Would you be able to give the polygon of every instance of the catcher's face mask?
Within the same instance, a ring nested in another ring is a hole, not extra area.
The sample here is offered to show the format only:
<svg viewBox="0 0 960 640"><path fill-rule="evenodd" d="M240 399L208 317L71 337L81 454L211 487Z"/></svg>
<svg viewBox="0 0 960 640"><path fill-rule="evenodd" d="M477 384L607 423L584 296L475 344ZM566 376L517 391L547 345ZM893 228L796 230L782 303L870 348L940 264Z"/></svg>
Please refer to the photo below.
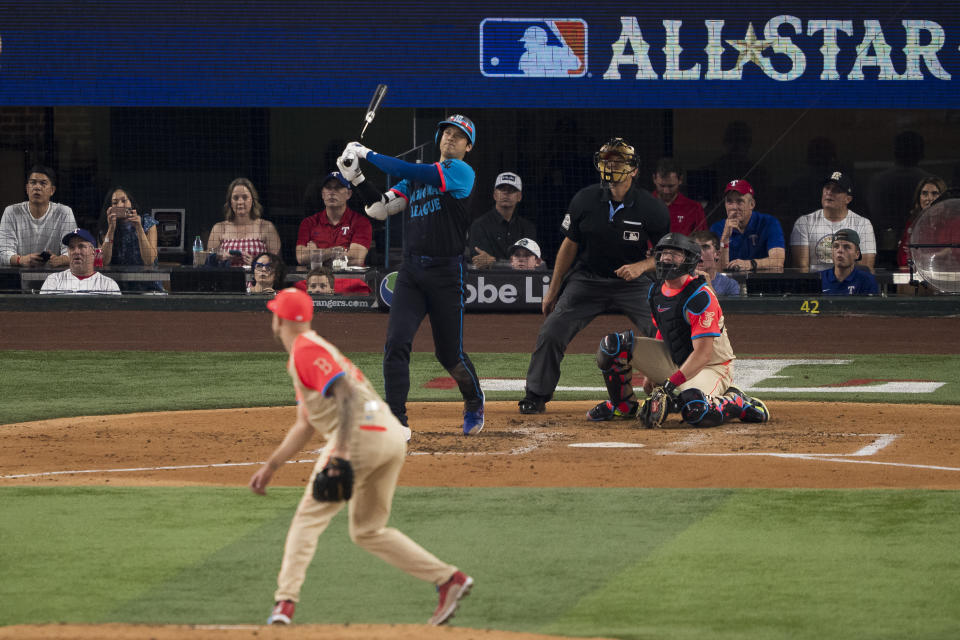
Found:
<svg viewBox="0 0 960 640"><path fill-rule="evenodd" d="M701 257L701 250L698 244L682 234L674 233L669 233L660 240L655 248L656 274L658 280L666 280L675 279L687 274L694 274Z"/></svg>
<svg viewBox="0 0 960 640"><path fill-rule="evenodd" d="M604 182L611 183L618 183L627 179L637 168L637 161L633 147L621 138L614 138L605 143L594 156L594 163Z"/></svg>

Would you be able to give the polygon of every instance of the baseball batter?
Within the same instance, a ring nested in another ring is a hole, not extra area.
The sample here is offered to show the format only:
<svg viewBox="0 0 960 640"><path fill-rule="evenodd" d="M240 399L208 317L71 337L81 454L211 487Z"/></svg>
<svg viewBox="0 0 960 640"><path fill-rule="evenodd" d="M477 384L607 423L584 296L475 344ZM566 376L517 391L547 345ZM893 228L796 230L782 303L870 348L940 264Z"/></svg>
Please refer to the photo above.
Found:
<svg viewBox="0 0 960 640"><path fill-rule="evenodd" d="M348 506L350 538L359 546L410 575L436 584L440 600L428 624L441 625L448 621L473 585L473 579L453 566L441 561L396 529L386 527L393 497L406 452L404 429L388 409L360 370L332 345L311 329L313 302L308 293L288 287L266 304L273 313L272 331L290 355L287 366L298 398L297 418L281 444L248 482L252 492L262 495L275 472L318 432L327 439L289 529L272 612L267 624L289 624L320 535L343 506Z"/></svg>
<svg viewBox="0 0 960 640"><path fill-rule="evenodd" d="M337 163L342 173L358 190L366 205L367 214L378 221L403 211L404 257L398 273L389 317L383 364L386 402L399 421L408 427L406 404L410 383L409 366L412 341L425 315L429 314L437 359L457 383L464 401L463 434L478 434L484 427L484 397L475 368L463 347L464 277L464 251L470 222L467 204L474 182L474 170L462 160L475 144L475 125L463 115L454 115L438 123L434 139L440 149L440 160L432 164L415 164L373 152L359 143L349 143ZM404 178L383 195L365 181L355 157L362 157L387 174Z"/></svg>
<svg viewBox="0 0 960 640"><path fill-rule="evenodd" d="M703 276L693 277L700 258L700 245L679 233L668 233L656 244L655 253L657 282L649 289L648 299L654 324L657 329L656 338L634 337L632 330L604 336L597 353L597 360L611 399L597 405L586 414L589 420L597 421L637 417L647 427L658 427L669 412L679 411L684 422L696 427L714 427L733 417L746 422L767 422L770 414L762 401L747 396L732 385L734 355L726 332L723 313L716 296ZM643 374L643 387L649 396L640 407L631 385L633 367Z"/></svg>

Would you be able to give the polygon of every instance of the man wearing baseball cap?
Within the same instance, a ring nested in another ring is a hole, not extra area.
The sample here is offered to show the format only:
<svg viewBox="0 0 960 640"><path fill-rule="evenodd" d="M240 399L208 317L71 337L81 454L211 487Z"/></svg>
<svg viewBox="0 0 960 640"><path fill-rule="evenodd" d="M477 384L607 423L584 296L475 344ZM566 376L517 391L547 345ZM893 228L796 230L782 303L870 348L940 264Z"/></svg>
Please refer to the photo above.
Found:
<svg viewBox="0 0 960 640"><path fill-rule="evenodd" d="M856 264L862 257L860 249L860 236L854 229L844 228L836 232L833 237L832 248L833 267L821 271L822 292L826 295L879 295L879 286L873 274L866 270L857 269Z"/></svg>
<svg viewBox="0 0 960 640"><path fill-rule="evenodd" d="M736 179L728 182L724 190L724 201L727 217L725 221L718 221L711 226L711 230L720 237L720 265L722 270L737 271L755 271L759 269L775 269L782 268L785 260L785 245L783 232L779 221L773 216L755 211L756 200L754 190L750 183L742 179Z"/></svg>
<svg viewBox="0 0 960 640"><path fill-rule="evenodd" d="M340 246L347 250L348 264L358 266L363 266L372 241L372 226L368 218L348 207L347 204L353 193L350 183L338 172L334 171L326 175L321 184L321 193L324 209L305 218L299 226L296 248L297 263L308 266L311 262L311 254L314 250Z"/></svg>
<svg viewBox="0 0 960 640"><path fill-rule="evenodd" d="M116 295L120 295L120 288L114 280L94 270L96 241L89 231L78 228L63 236L62 244L66 246L70 266L67 270L51 274L46 278L40 290L40 294L77 294L82 293Z"/></svg>
<svg viewBox="0 0 960 640"><path fill-rule="evenodd" d="M512 247L521 238L535 239L536 235L536 224L516 213L522 197L522 179L514 172L503 172L496 177L493 193L495 206L474 221L469 228L468 245L471 255L471 266L476 269L488 268L496 262L509 260Z"/></svg>
<svg viewBox="0 0 960 640"><path fill-rule="evenodd" d="M862 264L872 272L876 257L876 242L872 222L848 208L853 198L853 184L849 175L840 171L833 171L823 182L821 193L821 209L800 217L794 225L790 240L793 266L804 271L820 271L833 266L833 242L835 234L842 229L854 230L858 235L860 249L862 253Z"/></svg>
<svg viewBox="0 0 960 640"><path fill-rule="evenodd" d="M357 545L412 576L435 584L440 600L428 624L442 625L454 614L460 599L469 593L474 580L450 564L444 563L398 530L387 527L397 481L405 459L410 430L400 424L360 370L333 345L312 330L313 301L307 293L295 288L286 288L266 304L273 313L272 332L288 353L287 371L292 380L298 401L296 418L285 438L247 483L252 492L263 495L275 472L305 447L317 432L327 440L312 471L308 489L301 499L288 531L273 609L267 624L290 624L320 535L350 499L354 502L348 510L350 536ZM328 486L338 487L333 498Z"/></svg>

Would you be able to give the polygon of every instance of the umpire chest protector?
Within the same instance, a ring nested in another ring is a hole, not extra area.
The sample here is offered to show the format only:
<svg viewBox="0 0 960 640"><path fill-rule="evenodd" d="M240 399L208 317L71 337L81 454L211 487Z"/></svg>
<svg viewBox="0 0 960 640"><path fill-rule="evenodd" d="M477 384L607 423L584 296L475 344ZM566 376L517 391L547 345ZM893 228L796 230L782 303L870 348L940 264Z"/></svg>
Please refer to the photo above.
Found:
<svg viewBox="0 0 960 640"><path fill-rule="evenodd" d="M701 276L690 280L677 295L669 297L662 293L662 282L655 283L650 289L648 299L655 322L675 364L681 365L693 351L693 346L690 327L685 316L687 311L700 312L703 308L688 309L688 305L706 284L705 279ZM702 296L704 300L703 304L709 304L709 296ZM694 304L698 304L699 298Z"/></svg>

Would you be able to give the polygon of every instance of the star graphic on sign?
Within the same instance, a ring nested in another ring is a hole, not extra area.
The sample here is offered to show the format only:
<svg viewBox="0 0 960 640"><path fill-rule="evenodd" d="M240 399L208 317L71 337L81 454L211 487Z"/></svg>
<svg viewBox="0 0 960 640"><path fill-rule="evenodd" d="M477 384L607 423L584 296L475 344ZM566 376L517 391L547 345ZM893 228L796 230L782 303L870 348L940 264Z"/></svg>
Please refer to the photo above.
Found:
<svg viewBox="0 0 960 640"><path fill-rule="evenodd" d="M728 44L740 51L736 66L737 71L742 72L743 67L747 62L751 62L763 70L762 51L770 47L773 41L769 40L758 40L756 36L752 22L749 23L743 40L725 40Z"/></svg>

